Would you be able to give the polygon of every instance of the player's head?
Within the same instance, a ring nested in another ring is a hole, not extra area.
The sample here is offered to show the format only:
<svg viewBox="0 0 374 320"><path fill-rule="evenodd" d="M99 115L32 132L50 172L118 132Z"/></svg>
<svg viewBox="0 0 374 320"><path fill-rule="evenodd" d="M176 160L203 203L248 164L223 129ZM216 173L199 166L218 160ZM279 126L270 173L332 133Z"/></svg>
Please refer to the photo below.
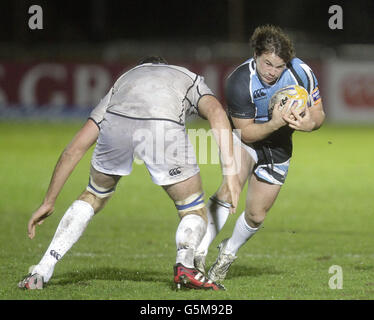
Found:
<svg viewBox="0 0 374 320"><path fill-rule="evenodd" d="M141 59L138 63L138 65L145 64L145 63L162 64L167 64L167 62L163 57L159 56L148 56L146 57Z"/></svg>
<svg viewBox="0 0 374 320"><path fill-rule="evenodd" d="M276 81L285 68L287 63L289 63L295 54L294 48L292 42L288 36L278 27L270 25L264 25L256 28L250 40L250 44L254 50L254 57L256 61L257 71L263 81L270 84Z"/></svg>

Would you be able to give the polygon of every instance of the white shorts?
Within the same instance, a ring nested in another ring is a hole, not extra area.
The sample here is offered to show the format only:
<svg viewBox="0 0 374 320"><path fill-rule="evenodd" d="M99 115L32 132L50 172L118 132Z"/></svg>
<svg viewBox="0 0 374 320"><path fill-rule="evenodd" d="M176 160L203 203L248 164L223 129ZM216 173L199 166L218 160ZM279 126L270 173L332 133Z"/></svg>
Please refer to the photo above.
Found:
<svg viewBox="0 0 374 320"><path fill-rule="evenodd" d="M106 174L124 176L131 174L133 164L135 157L144 162L151 176L153 182L158 185L168 185L177 183L185 180L195 175L200 171L196 159L194 149L188 138L185 127L174 122L162 120L155 120L135 119L113 114L107 112L101 126L100 132L91 162L93 167L98 171Z"/></svg>

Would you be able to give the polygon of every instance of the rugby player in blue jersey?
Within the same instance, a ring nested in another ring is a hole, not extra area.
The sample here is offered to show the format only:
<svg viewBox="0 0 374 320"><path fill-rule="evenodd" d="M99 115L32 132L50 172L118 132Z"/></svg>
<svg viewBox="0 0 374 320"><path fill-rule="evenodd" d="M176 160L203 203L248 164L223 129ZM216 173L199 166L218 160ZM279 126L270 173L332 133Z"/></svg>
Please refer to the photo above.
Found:
<svg viewBox="0 0 374 320"><path fill-rule="evenodd" d="M267 213L273 205L286 178L292 154L292 134L295 130L309 132L319 129L325 118L317 80L309 66L295 56L293 45L288 36L278 27L267 25L256 28L251 38L251 43L255 55L237 67L227 79L225 92L228 112L233 129L240 129L240 135L233 131L236 159L240 166L239 177L242 189L248 180L248 187L245 210L238 218L231 237L222 241L219 246L219 253L216 261L208 272L208 277L214 281L223 281L231 265L236 258L239 248L247 242L259 229L265 218ZM224 181L216 193L209 201L207 206L209 223L207 232L200 245L195 256L195 267L205 273L205 260L209 246L225 223L230 212L228 201L228 189ZM276 91L286 86L296 84L304 87L312 97L312 105L307 108L303 117L298 114L293 110L274 108L272 116L269 116L268 108L269 100Z"/></svg>

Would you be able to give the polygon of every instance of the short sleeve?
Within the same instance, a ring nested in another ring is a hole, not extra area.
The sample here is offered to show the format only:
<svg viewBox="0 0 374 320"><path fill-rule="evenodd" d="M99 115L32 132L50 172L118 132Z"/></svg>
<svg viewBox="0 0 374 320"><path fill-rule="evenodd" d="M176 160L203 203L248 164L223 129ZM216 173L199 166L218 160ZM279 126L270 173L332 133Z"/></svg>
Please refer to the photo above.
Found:
<svg viewBox="0 0 374 320"><path fill-rule="evenodd" d="M294 74L298 81L299 85L302 85L308 92L312 98L314 105L321 101L321 98L317 79L314 73L310 67L301 60L295 57L291 62L291 72Z"/></svg>
<svg viewBox="0 0 374 320"><path fill-rule="evenodd" d="M254 118L256 110L251 98L250 91L250 73L248 69L248 64L244 64L236 69L229 77L226 82L225 91L225 96L227 105L228 113L230 116L238 118Z"/></svg>
<svg viewBox="0 0 374 320"><path fill-rule="evenodd" d="M104 115L109 105L113 93L113 89L112 87L106 95L91 112L89 118L92 119L100 128L100 123L101 123L104 117Z"/></svg>
<svg viewBox="0 0 374 320"><path fill-rule="evenodd" d="M211 89L208 86L205 82L204 77L198 75L197 74L193 85L190 89L187 95L192 110L189 110L188 114L194 113L198 113L198 105L199 101L202 97L206 95L210 95L215 96Z"/></svg>

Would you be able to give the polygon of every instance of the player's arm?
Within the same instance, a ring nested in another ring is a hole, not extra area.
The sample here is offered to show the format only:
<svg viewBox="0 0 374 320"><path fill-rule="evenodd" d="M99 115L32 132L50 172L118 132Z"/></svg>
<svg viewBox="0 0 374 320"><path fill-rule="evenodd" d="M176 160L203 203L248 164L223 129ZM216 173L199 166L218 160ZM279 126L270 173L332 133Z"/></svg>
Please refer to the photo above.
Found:
<svg viewBox="0 0 374 320"><path fill-rule="evenodd" d="M96 123L92 119L88 119L82 128L78 132L62 153L59 158L53 172L52 177L43 202L41 206L33 213L28 225L28 234L31 239L35 236L35 226L42 224L47 217L53 213L54 209L54 205L57 198L65 183L77 164L88 150L94 143L97 139L99 133L99 129Z"/></svg>
<svg viewBox="0 0 374 320"><path fill-rule="evenodd" d="M297 60L293 68L298 74L303 83L310 83L310 88L305 87L309 92L309 94L312 100L312 106L305 109L305 115L301 116L294 111L292 111L292 117L285 117L285 120L289 123L289 127L296 130L301 131L310 132L319 129L322 125L325 119L325 115L318 85L318 81L316 77L311 68L307 65L303 63L300 64L300 59L298 64Z"/></svg>
<svg viewBox="0 0 374 320"><path fill-rule="evenodd" d="M226 100L228 107L228 112L235 128L241 130L241 139L247 143L251 143L262 140L281 127L288 123L281 117L285 111L281 112L275 105L271 121L261 123L256 123L254 119L256 114L256 107L249 90L250 86L250 75L248 71L248 66L244 64L235 70L229 77L226 82L225 93Z"/></svg>
<svg viewBox="0 0 374 320"><path fill-rule="evenodd" d="M227 185L230 191L232 208L231 212L235 212L241 190L239 180L237 174L237 170L234 158L233 149L232 130L228 119L226 113L221 104L214 96L209 95L205 95L198 101L199 114L208 120L218 146L220 153L222 162L221 162L224 178L227 182Z"/></svg>
<svg viewBox="0 0 374 320"><path fill-rule="evenodd" d="M35 236L35 226L43 223L46 218L54 212L54 205L57 198L65 183L77 164L88 150L95 142L99 134L99 125L103 119L107 108L110 102L113 92L113 86L106 95L92 111L90 117L87 121L64 150L60 156L54 169L50 183L43 202L39 208L33 213L28 225L28 234L31 239Z"/></svg>
<svg viewBox="0 0 374 320"><path fill-rule="evenodd" d="M99 129L95 122L91 119L88 119L84 126L80 129L72 140L63 151L59 158L54 170L44 201L44 203L52 205L54 204L63 186L77 164L97 139L99 133Z"/></svg>
<svg viewBox="0 0 374 320"><path fill-rule="evenodd" d="M292 110L292 115L296 118L294 119L287 117L283 118L288 122L290 128L300 131L311 132L311 131L319 129L322 125L325 119L325 113L323 109L321 98L318 102L311 107L305 109L305 115L302 117L298 114Z"/></svg>
<svg viewBox="0 0 374 320"><path fill-rule="evenodd" d="M291 111L287 111L288 108L287 103L283 110L279 110L279 104L274 106L272 117L270 121L262 123L255 123L254 118L239 118L232 116L231 117L233 123L235 128L240 130L241 140L247 143L251 143L262 140L266 138L275 131L288 124L284 117L288 117Z"/></svg>

